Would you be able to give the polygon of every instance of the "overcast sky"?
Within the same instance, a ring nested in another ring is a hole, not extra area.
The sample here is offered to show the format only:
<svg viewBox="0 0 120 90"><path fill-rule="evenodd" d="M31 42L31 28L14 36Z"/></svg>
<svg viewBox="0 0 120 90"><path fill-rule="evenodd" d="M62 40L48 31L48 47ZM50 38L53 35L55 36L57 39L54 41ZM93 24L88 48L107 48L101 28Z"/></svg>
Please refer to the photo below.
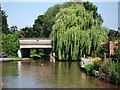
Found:
<svg viewBox="0 0 120 90"><path fill-rule="evenodd" d="M34 22L34 20L38 17L36 16L44 14L46 10L50 7L55 5L56 4L62 4L63 2L64 1L68 1L70 0L51 0L53 1L48 0L44 0L44 2L41 0L37 1L39 0L34 0L34 3L33 0L26 0L26 2L19 2L22 0L16 0L16 2L13 0L5 0L3 1L2 2L2 9L4 9L5 10L7 15L8 15L8 21L9 27L13 25L19 26L18 27L18 28L22 28L26 26L32 26ZM98 8L98 13L100 13L103 18L104 21L103 26L108 27L106 28L117 30L118 28L118 1L116 0L112 0L112 2L109 0L110 1L104 0L104 2L103 2L99 0L97 0L97 2L91 0ZM105 2L106 1L108 2ZM120 27L120 24L119 25Z"/></svg>

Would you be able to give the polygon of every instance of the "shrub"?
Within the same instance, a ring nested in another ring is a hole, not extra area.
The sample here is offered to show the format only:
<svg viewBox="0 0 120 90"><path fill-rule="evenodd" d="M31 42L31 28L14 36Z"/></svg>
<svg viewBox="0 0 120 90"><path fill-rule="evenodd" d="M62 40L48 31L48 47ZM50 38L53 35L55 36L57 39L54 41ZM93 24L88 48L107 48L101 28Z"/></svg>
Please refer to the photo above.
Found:
<svg viewBox="0 0 120 90"><path fill-rule="evenodd" d="M85 69L87 72L88 73L92 73L95 68L95 65L93 64L87 64L86 66L85 64Z"/></svg>
<svg viewBox="0 0 120 90"><path fill-rule="evenodd" d="M97 66L100 66L101 62L102 59L98 57L94 58L93 57L92 63Z"/></svg>
<svg viewBox="0 0 120 90"><path fill-rule="evenodd" d="M116 81L116 83L120 83L120 63L112 61L108 61L104 63L99 70L101 74L102 72L108 74L110 77L111 75L112 80Z"/></svg>
<svg viewBox="0 0 120 90"><path fill-rule="evenodd" d="M116 85L118 82L118 80L120 84L120 63L114 62L112 62L111 65L111 76L113 80L116 80Z"/></svg>
<svg viewBox="0 0 120 90"><path fill-rule="evenodd" d="M115 61L120 62L120 51L118 47L116 47L114 48L114 52L113 59L111 60Z"/></svg>
<svg viewBox="0 0 120 90"><path fill-rule="evenodd" d="M31 49L30 54L31 57L41 57L45 55L44 52L44 50L42 49Z"/></svg>
<svg viewBox="0 0 120 90"><path fill-rule="evenodd" d="M101 72L108 74L112 73L111 72L111 70L110 66L111 62L109 60L108 62L104 62L99 69L100 73L103 73Z"/></svg>
<svg viewBox="0 0 120 90"><path fill-rule="evenodd" d="M16 35L14 34L9 34L7 35L3 34L2 37L2 46L4 50L5 53L12 56L17 56L17 52L19 48L20 44L18 39Z"/></svg>
<svg viewBox="0 0 120 90"><path fill-rule="evenodd" d="M97 51L96 50L96 55L99 57L103 58L104 57L104 53L106 53L106 57L109 57L109 51L107 50L109 50L108 46L109 48L109 43L107 43L99 47Z"/></svg>

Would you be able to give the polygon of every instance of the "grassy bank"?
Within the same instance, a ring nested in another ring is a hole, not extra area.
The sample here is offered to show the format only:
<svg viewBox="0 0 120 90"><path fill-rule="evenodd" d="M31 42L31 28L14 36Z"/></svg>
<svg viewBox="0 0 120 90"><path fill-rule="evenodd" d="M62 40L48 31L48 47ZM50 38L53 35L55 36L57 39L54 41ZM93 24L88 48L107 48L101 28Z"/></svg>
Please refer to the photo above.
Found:
<svg viewBox="0 0 120 90"><path fill-rule="evenodd" d="M88 75L91 75L99 78L100 79L110 82L116 84L120 85L120 62L116 62L112 60L109 60L105 61L101 59L100 61L100 58L95 58L97 59L94 59L92 64L88 64L84 66L86 67L83 67L85 71L86 71Z"/></svg>

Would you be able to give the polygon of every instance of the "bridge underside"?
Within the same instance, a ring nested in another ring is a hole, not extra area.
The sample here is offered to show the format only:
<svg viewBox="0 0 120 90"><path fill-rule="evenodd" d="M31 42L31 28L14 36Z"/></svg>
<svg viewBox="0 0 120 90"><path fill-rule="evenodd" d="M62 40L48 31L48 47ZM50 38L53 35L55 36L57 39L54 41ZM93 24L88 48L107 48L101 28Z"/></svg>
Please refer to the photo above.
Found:
<svg viewBox="0 0 120 90"><path fill-rule="evenodd" d="M50 45L21 45L20 48L31 48L29 49L34 48L42 48L40 49L45 48L52 48L52 46Z"/></svg>
<svg viewBox="0 0 120 90"><path fill-rule="evenodd" d="M25 48L22 48L18 50L18 57L25 58L29 58L30 56L30 49L43 49L44 50L44 54L48 56L52 50L52 48L37 48L39 47L35 48L36 47L32 48L27 48L29 47Z"/></svg>
<svg viewBox="0 0 120 90"><path fill-rule="evenodd" d="M52 46L50 45L20 45L20 49L18 51L18 57L25 58L29 58L30 56L30 49L44 49L45 52L44 53L48 55L50 52L49 52L52 48Z"/></svg>

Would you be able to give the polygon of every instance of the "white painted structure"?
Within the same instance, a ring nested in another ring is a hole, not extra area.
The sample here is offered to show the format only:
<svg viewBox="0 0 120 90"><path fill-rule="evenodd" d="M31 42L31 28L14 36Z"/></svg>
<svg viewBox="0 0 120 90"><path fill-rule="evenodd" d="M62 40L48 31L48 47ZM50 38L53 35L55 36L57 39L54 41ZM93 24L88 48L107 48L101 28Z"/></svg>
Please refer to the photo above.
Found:
<svg viewBox="0 0 120 90"><path fill-rule="evenodd" d="M18 57L22 57L22 55L20 49L18 51Z"/></svg>
<svg viewBox="0 0 120 90"><path fill-rule="evenodd" d="M51 40L43 38L21 38L23 39L19 39L20 43L20 49L18 51L18 57L21 57L26 56L24 57L29 56L30 49L36 48L34 49L40 48L44 49L48 48L46 49L51 49L52 48L51 44Z"/></svg>
<svg viewBox="0 0 120 90"><path fill-rule="evenodd" d="M92 61L94 59L90 58L82 58L80 63L81 67L85 67L85 65L89 64L93 64Z"/></svg>

